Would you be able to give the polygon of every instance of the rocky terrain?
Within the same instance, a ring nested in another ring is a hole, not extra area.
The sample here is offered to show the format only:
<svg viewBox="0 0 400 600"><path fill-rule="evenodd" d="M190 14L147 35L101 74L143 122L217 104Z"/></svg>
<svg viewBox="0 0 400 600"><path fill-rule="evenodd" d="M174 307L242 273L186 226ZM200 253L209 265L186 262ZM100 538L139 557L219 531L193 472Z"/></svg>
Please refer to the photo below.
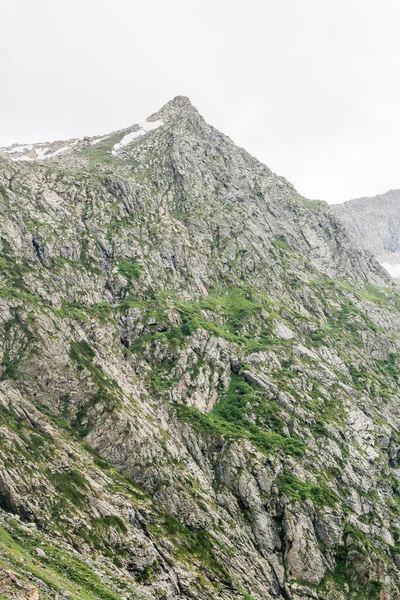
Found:
<svg viewBox="0 0 400 600"><path fill-rule="evenodd" d="M362 198L331 206L332 210L342 221L351 235L365 248L374 254L382 266L395 278L400 278L400 190L390 190L384 194L368 198Z"/></svg>
<svg viewBox="0 0 400 600"><path fill-rule="evenodd" d="M284 178L279 177L204 121L188 99L178 96L144 123L109 135L53 145L3 149L0 161L1 271L0 300L0 598L139 600L295 600L400 599L400 464L400 296L390 277L368 251L358 248L326 203L305 200Z"/></svg>

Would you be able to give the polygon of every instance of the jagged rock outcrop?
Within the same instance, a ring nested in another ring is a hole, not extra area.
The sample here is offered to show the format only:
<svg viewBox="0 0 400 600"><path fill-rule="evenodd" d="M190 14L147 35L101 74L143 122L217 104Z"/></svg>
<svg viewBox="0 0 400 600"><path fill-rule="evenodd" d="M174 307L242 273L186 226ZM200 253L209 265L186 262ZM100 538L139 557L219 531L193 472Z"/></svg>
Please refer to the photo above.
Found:
<svg viewBox="0 0 400 600"><path fill-rule="evenodd" d="M5 148L0 162L1 268L0 305L0 566L26 582L25 589L44 598L118 598L223 600L399 598L399 430L400 322L397 291L390 278L370 253L357 247L325 203L307 201L289 184L206 123L186 98L177 97L142 124L106 136L58 144L47 157L33 147L15 152Z"/></svg>

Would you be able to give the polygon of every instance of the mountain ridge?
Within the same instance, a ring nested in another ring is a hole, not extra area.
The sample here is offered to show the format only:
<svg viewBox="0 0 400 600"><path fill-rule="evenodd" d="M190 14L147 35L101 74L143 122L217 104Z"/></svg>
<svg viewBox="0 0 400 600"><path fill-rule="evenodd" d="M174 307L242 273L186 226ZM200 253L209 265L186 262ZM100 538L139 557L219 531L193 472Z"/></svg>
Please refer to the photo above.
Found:
<svg viewBox="0 0 400 600"><path fill-rule="evenodd" d="M400 271L400 190L393 189L373 197L354 199L342 204L334 205L333 211L343 222L349 232L360 245L372 252L391 275L399 278Z"/></svg>
<svg viewBox="0 0 400 600"><path fill-rule="evenodd" d="M206 123L186 97L177 97L147 119L153 128L137 125L82 144L45 161L0 159L1 258L0 263L0 592L13 598L12 580L41 598L176 600L260 600L278 598L297 600L388 599L399 597L399 457L400 298L392 281L370 253L356 246L328 205L303 198L292 185Z"/></svg>
<svg viewBox="0 0 400 600"><path fill-rule="evenodd" d="M84 136L81 138L70 138L66 140L56 140L48 142L19 143L15 143L9 146L4 146L0 147L0 157L6 160L18 161L23 160L48 160L56 157L61 158L61 155L69 151L80 151L89 144L95 145L100 142L114 135L122 135L133 132L139 125L137 122L124 128L100 135L90 136ZM145 122L151 122L156 120L162 116L168 120L173 119L181 115L183 110L187 115L191 113L194 115L200 116L197 110L192 104L188 97L182 96L177 96L169 101L158 111L148 116ZM36 151L37 156L31 155Z"/></svg>

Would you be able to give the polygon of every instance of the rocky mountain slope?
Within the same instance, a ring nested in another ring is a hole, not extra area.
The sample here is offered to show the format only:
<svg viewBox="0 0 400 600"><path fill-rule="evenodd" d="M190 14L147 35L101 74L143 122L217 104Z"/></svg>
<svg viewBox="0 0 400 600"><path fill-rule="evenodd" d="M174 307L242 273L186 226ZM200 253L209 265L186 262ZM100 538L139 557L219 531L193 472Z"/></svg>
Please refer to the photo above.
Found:
<svg viewBox="0 0 400 600"><path fill-rule="evenodd" d="M350 234L364 247L375 255L382 266L394 277L400 277L400 190L390 190L384 194L368 198L362 198L331 206L333 211L345 225Z"/></svg>
<svg viewBox="0 0 400 600"><path fill-rule="evenodd" d="M357 248L326 203L304 200L293 187L208 124L186 98L176 97L143 124L105 136L40 148L4 149L0 160L1 270L0 303L0 598L141 600L390 599L400 598L400 482L399 453L400 298L389 277L369 252Z"/></svg>

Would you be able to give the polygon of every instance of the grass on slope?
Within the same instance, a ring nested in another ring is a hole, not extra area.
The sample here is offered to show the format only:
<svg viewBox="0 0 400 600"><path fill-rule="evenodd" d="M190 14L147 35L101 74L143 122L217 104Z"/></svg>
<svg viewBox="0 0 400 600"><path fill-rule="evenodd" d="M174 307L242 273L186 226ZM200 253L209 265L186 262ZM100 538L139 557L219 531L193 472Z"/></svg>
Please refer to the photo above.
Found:
<svg viewBox="0 0 400 600"><path fill-rule="evenodd" d="M110 581L103 583L95 569L83 560L78 553L69 552L57 542L51 543L35 530L28 530L15 521L11 530L7 531L4 527L0 526L0 564L5 568L13 569L20 574L24 574L29 579L33 576L44 582L52 592L58 592L67 591L74 600L121 600L121 594L113 590L114 585ZM44 551L45 556L39 558L36 552L36 547ZM41 596L47 599L53 597L41 591ZM125 583L121 582L121 586L125 587Z"/></svg>
<svg viewBox="0 0 400 600"><path fill-rule="evenodd" d="M199 431L211 432L237 439L249 439L260 451L268 453L280 449L286 454L301 457L304 452L304 444L296 435L288 436L283 432L284 422L279 415L280 408L276 402L271 401L265 402L257 395L257 391L241 377L233 374L227 394L221 392L218 402L211 412L204 414L192 407L185 405L177 405L176 410L179 418L190 424ZM256 418L254 422L249 420L246 415L250 407Z"/></svg>

